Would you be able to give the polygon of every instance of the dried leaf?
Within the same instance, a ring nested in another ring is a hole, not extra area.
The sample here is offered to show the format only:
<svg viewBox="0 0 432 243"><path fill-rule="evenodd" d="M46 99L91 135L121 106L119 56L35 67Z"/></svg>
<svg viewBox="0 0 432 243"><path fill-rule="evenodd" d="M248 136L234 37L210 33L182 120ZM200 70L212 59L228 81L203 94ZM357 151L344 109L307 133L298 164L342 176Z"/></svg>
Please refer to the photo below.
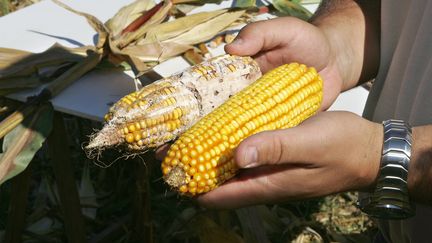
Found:
<svg viewBox="0 0 432 243"><path fill-rule="evenodd" d="M243 239L237 234L233 231L228 230L220 226L210 218L203 215L198 215L194 220L191 225L198 233L199 238L200 242L211 243L218 243L222 242L227 243L244 243Z"/></svg>
<svg viewBox="0 0 432 243"><path fill-rule="evenodd" d="M77 63L65 72L63 73L57 78L48 84L44 89L50 92L50 96L53 97L57 95L73 82L89 71L96 67L102 58L102 54L97 52L89 52L87 57Z"/></svg>
<svg viewBox="0 0 432 243"><path fill-rule="evenodd" d="M48 67L54 68L62 65L65 63L72 63L80 61L86 56L86 52L95 48L90 46L75 48L67 48L58 44L54 44L52 47L41 53L30 53L8 48L0 48L0 80L7 78L28 76L33 74L42 73L38 70Z"/></svg>
<svg viewBox="0 0 432 243"><path fill-rule="evenodd" d="M16 175L20 173L28 166L35 154L40 148L50 132L52 127L53 107L48 104L40 106L34 114L33 116L27 118L23 123L18 126L7 135L5 136L3 144L3 152L0 156L0 184Z"/></svg>
<svg viewBox="0 0 432 243"><path fill-rule="evenodd" d="M173 4L183 4L185 3L197 5L203 5L208 3L212 3L219 4L224 0L172 0Z"/></svg>
<svg viewBox="0 0 432 243"><path fill-rule="evenodd" d="M235 210L241 224L243 232L244 237L246 242L259 242L263 243L270 242L267 236L263 226L262 220L259 215L256 207L245 207L247 208L242 208Z"/></svg>
<svg viewBox="0 0 432 243"><path fill-rule="evenodd" d="M152 0L138 0L124 7L123 7L110 19L105 24L110 31L111 36L117 36L121 33L123 29L140 16L146 11L154 6L155 2Z"/></svg>
<svg viewBox="0 0 432 243"><path fill-rule="evenodd" d="M161 42L166 40L177 36L190 30L196 26L205 22L228 11L227 9L221 9L217 10L208 12L202 12L190 15L184 17L178 18L172 21L162 23L149 29L144 39L140 40L137 44L140 45L144 44L157 42Z"/></svg>
<svg viewBox="0 0 432 243"><path fill-rule="evenodd" d="M1 48L0 46L0 70L4 68L8 67L13 60L20 60L32 54L31 52L24 51L16 49L6 48Z"/></svg>
<svg viewBox="0 0 432 243"><path fill-rule="evenodd" d="M182 44L195 44L203 42L209 40L229 26L235 21L242 16L245 12L245 10L233 10L219 15L207 21L196 26L190 30L174 38L168 39L163 42L172 42Z"/></svg>
<svg viewBox="0 0 432 243"><path fill-rule="evenodd" d="M142 62L161 62L166 60L170 58L181 54L190 49L194 47L187 44L183 44L171 42L161 43L156 42L154 43L150 43L142 45L130 46L122 50L122 54L131 56L138 59Z"/></svg>
<svg viewBox="0 0 432 243"><path fill-rule="evenodd" d="M116 39L116 37L113 37L112 42L114 42L117 47L121 49L145 36L146 32L152 27L157 25L166 19L170 10L172 6L172 2L169 0L165 0L163 5L153 16L134 32L129 32L122 35Z"/></svg>

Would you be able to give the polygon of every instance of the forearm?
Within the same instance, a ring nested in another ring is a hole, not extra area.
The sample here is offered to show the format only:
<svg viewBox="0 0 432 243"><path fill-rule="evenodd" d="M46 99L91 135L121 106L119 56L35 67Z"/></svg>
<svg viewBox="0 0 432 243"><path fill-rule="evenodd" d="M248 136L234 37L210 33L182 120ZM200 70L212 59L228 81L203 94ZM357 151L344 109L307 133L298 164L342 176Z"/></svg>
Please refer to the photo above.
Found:
<svg viewBox="0 0 432 243"><path fill-rule="evenodd" d="M432 125L425 126L421 126L413 128L413 136L412 153L408 177L408 187L411 198L412 198L417 202L423 203L428 205L432 205Z"/></svg>
<svg viewBox="0 0 432 243"><path fill-rule="evenodd" d="M338 68L343 82L342 90L347 90L359 84L370 80L376 76L379 64L380 15L380 1L360 0L361 1L345 0L324 0L314 16L312 18L310 22L320 28L325 34L328 39L332 49L333 60Z"/></svg>

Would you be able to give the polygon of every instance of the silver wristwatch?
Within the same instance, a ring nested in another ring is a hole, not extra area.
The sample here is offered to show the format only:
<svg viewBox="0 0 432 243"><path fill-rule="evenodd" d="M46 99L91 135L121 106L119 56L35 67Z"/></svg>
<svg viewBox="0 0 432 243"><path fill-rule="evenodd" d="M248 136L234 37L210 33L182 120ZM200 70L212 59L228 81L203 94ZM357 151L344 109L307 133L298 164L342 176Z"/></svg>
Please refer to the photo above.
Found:
<svg viewBox="0 0 432 243"><path fill-rule="evenodd" d="M415 208L409 197L407 183L409 164L411 156L412 133L410 125L400 120L388 120L383 122L384 130L384 140L380 168L375 190L370 194L359 200L359 205L362 210L372 217L386 219L404 219L415 215Z"/></svg>

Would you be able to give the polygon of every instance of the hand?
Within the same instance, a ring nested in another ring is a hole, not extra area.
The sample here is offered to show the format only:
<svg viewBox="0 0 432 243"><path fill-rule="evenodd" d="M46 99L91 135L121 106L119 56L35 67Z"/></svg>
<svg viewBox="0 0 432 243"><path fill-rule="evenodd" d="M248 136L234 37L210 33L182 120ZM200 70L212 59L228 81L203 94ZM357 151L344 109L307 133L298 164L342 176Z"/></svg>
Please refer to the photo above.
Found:
<svg viewBox="0 0 432 243"><path fill-rule="evenodd" d="M199 202L205 206L215 208L232 208L263 203L273 203L281 201L294 200L317 197L349 190L364 189L373 185L377 175L380 161L383 137L383 129L381 124L370 122L350 112L321 112L294 128L259 133L244 140L235 151L235 160L240 168L244 168L236 177L212 191L198 197Z"/></svg>
<svg viewBox="0 0 432 243"><path fill-rule="evenodd" d="M290 17L283 17L249 24L241 30L234 42L224 47L227 53L243 56L248 55L254 57L262 69L263 73L280 65L292 62L299 62L316 68L321 75L324 81L324 97L322 110L328 109L342 90L343 78L341 73L337 65L335 55L332 53L333 49L330 44L328 39L323 31L313 25L298 19Z"/></svg>

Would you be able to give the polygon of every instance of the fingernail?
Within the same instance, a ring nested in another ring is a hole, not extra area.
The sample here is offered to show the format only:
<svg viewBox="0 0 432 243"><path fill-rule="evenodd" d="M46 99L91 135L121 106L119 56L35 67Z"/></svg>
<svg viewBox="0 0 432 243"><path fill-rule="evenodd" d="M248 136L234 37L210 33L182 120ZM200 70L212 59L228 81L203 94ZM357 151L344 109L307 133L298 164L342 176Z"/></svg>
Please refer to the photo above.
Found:
<svg viewBox="0 0 432 243"><path fill-rule="evenodd" d="M257 147L247 147L246 152L245 150L244 161L244 168L248 168L255 167L257 164L258 156L258 152L256 148Z"/></svg>
<svg viewBox="0 0 432 243"><path fill-rule="evenodd" d="M239 37L235 38L230 44L231 45L241 45L243 43L243 39Z"/></svg>

